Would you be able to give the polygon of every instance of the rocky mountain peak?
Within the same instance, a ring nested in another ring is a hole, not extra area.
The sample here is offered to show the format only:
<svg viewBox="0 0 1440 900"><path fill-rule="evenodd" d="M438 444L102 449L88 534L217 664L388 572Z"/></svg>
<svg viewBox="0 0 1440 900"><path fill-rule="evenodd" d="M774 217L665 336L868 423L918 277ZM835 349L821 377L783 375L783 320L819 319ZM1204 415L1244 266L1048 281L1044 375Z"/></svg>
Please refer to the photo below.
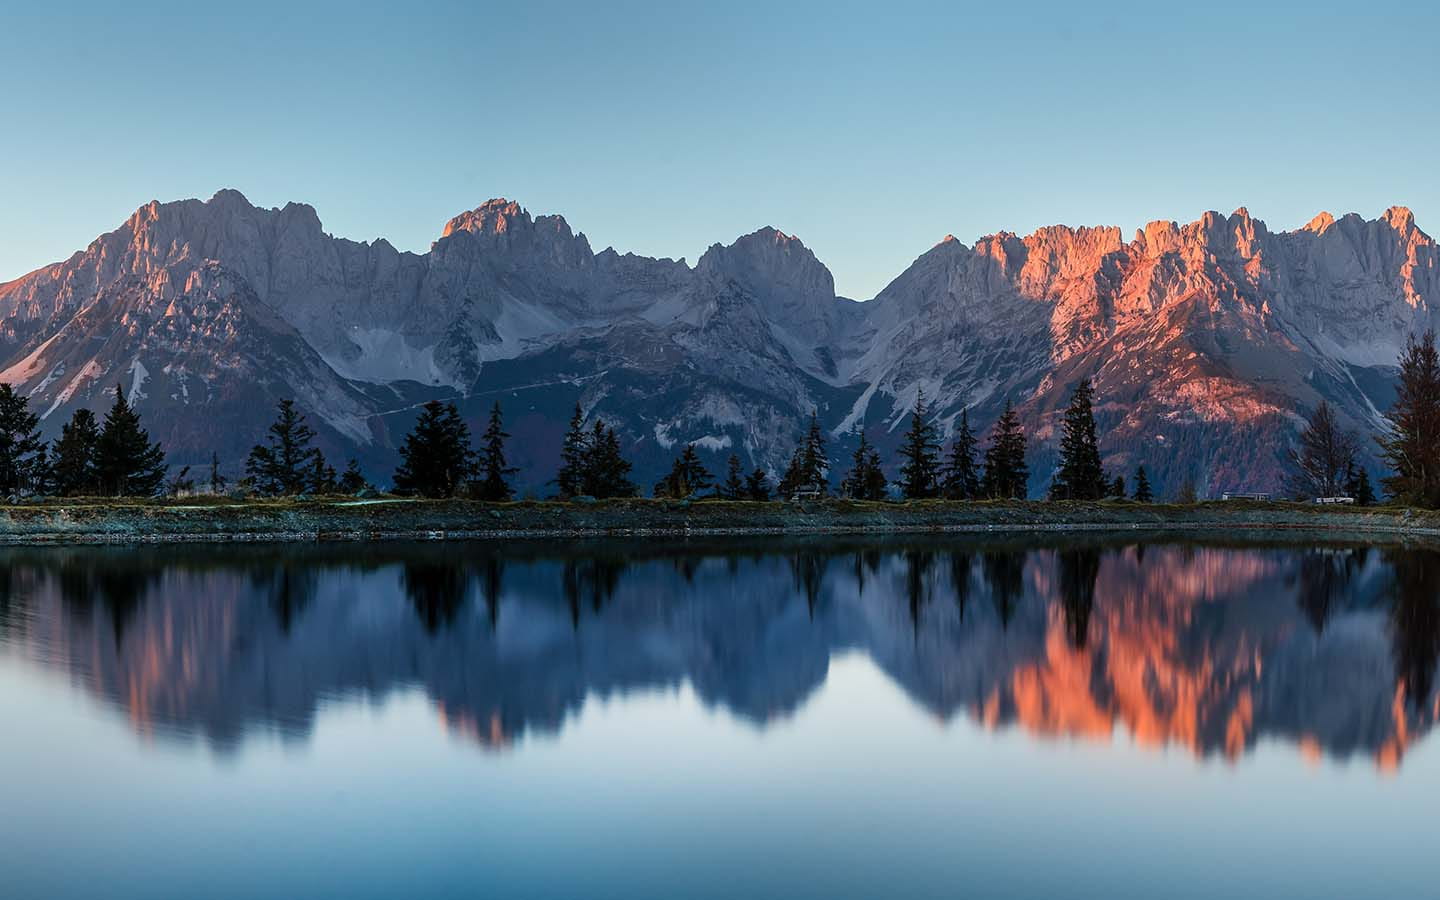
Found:
<svg viewBox="0 0 1440 900"><path fill-rule="evenodd" d="M1322 211L1306 224L1302 230L1319 234L1323 234L1336 223L1333 215L1327 211Z"/></svg>
<svg viewBox="0 0 1440 900"><path fill-rule="evenodd" d="M534 224L529 213L517 203L503 198L494 198L469 211L464 212L452 218L444 227L441 237L444 238L461 231L474 233L498 235L507 233L516 225L522 228L528 228Z"/></svg>
<svg viewBox="0 0 1440 900"><path fill-rule="evenodd" d="M761 300L782 299L787 302L830 301L835 297L833 277L827 267L797 238L768 226L738 239L728 246L717 244L708 249L697 262L697 272L703 276L718 276L734 280Z"/></svg>

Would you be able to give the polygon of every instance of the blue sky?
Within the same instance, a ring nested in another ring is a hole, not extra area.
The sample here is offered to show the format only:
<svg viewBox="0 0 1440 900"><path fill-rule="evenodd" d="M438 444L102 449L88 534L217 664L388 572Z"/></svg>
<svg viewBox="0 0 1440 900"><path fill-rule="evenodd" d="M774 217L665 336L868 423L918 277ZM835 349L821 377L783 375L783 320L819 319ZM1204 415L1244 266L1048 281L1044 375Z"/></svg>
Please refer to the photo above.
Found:
<svg viewBox="0 0 1440 900"><path fill-rule="evenodd" d="M68 255L145 203L239 189L258 205L310 202L336 235L425 250L450 216L496 195L518 200L534 213L562 212L595 246L694 260L707 246L769 224L800 236L834 272L840 292L866 299L948 232L968 241L999 229L1024 232L1049 223L1138 225L1244 205L1275 228L1299 227L1321 208L1375 216L1392 203L1411 206L1422 228L1440 233L1439 11L1419 3L1189 4L1018 4L797 2L750 4L491 2L407 4L309 3L238 3L203 12L193 3L79 3L6 10L0 33L0 282Z"/></svg>

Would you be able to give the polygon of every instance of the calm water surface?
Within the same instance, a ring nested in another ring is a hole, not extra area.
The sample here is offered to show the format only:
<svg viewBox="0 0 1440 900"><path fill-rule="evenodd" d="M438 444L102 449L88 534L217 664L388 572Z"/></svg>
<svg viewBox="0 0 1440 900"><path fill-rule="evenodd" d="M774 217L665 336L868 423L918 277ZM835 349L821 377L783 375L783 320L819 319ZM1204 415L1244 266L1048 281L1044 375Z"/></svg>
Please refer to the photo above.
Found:
<svg viewBox="0 0 1440 900"><path fill-rule="evenodd" d="M758 543L262 548L0 550L0 895L7 897L956 897L1435 897L1435 840L1440 782L1434 675L1440 647L1440 553L1423 546L1231 546L1173 543L1003 541L955 538L888 542L773 540Z"/></svg>

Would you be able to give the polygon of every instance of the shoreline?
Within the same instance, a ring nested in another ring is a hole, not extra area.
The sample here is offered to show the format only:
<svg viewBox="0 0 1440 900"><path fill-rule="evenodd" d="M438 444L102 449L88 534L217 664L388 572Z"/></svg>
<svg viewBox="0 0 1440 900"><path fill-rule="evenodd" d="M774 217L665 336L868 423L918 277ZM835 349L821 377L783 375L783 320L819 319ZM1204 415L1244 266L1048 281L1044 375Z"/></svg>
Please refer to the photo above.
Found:
<svg viewBox="0 0 1440 900"><path fill-rule="evenodd" d="M1188 505L1023 501L871 503L835 500L782 503L632 500L573 502L527 501L499 504L390 498L360 501L339 497L309 500L205 501L76 501L0 507L0 546L307 543L376 543L430 541L582 540L608 538L962 534L1101 532L1312 532L1334 537L1440 537L1440 512L1398 507L1323 507L1298 503L1211 501Z"/></svg>

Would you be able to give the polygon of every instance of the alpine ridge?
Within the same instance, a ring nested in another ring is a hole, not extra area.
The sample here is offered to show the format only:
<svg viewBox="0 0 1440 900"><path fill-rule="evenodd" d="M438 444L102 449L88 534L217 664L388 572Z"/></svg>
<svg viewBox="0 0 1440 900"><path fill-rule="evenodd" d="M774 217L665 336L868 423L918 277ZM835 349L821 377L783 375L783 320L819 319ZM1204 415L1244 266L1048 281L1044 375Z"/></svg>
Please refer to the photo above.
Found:
<svg viewBox="0 0 1440 900"><path fill-rule="evenodd" d="M1372 220L1322 213L1297 231L1273 232L1246 210L1205 213L1191 223L1151 222L1126 241L1120 228L1051 226L1023 236L1001 231L968 244L947 235L866 303L837 297L830 271L800 239L768 227L706 251L696 263L600 251L557 214L534 217L517 203L497 198L450 219L426 254L332 237L309 205L259 209L237 191L223 190L207 201L152 202L66 260L0 285L0 378L30 397L50 437L78 406L103 409L105 391L122 384L175 465L206 463L214 450L232 472L263 429L276 399L292 397L315 425L327 456L354 456L383 483L419 404L433 397L455 398L473 426L497 398L506 408L522 488L544 496L572 406L617 426L644 484L686 443L695 443L714 472L729 454L777 473L814 410L829 433L837 470L861 429L886 454L896 445L916 396L923 391L944 436L966 407L982 438L1008 399L1017 405L1032 439L1032 493L1043 491L1052 473L1058 413L1079 378L1094 380L1105 463L1117 475L1145 464L1163 497L1188 478L1205 493L1279 488L1288 447L1304 414L1325 398L1347 426L1371 434L1383 427L1399 355L1407 336L1438 324L1440 250L1403 206Z"/></svg>

